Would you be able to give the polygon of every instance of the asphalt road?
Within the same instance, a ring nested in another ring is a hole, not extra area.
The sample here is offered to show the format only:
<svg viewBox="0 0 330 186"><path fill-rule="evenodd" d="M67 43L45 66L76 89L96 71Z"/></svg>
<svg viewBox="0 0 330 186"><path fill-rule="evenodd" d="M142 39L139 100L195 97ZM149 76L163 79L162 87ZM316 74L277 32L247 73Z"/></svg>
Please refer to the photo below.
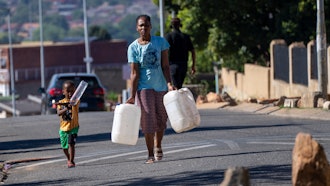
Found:
<svg viewBox="0 0 330 186"><path fill-rule="evenodd" d="M304 132L312 134L315 139L324 146L328 158L330 151L330 132L329 121L323 120L299 119L244 112L239 112L225 109L200 110L201 118L201 126L190 131L178 134L173 131L169 124L164 138L163 145L164 156L163 160L152 164L144 164L147 154L143 136L141 134L136 146L131 146L111 143L110 136L113 117L113 112L92 112L80 113L80 128L76 151L76 168L68 169L58 139L58 119L57 115L19 117L0 120L0 161L15 162L9 170L8 178L3 184L8 185L127 185L217 185L223 181L225 170L229 167L240 166L248 168L250 176L251 185L265 185L270 186L291 185L291 158L295 137L298 132Z"/></svg>

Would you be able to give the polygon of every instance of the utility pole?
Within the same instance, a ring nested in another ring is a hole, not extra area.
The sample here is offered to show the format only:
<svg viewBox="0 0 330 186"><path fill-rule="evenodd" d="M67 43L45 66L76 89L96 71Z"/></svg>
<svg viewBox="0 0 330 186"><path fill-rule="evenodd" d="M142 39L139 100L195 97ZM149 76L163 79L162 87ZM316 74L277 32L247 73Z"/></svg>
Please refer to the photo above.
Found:
<svg viewBox="0 0 330 186"><path fill-rule="evenodd" d="M7 16L8 22L8 38L9 42L10 56L10 69L11 85L12 103L12 112L14 118L16 115L16 110L15 95L16 91L15 90L15 86L14 69L13 58L12 43L11 28L10 13L10 9L8 12L8 18Z"/></svg>
<svg viewBox="0 0 330 186"><path fill-rule="evenodd" d="M86 71L87 73L91 73L91 63L93 62L93 58L91 57L90 56L90 51L88 35L88 31L87 18L86 1L87 0L83 0L83 7L84 23L84 30L85 46L85 52L86 58L85 56L84 61L86 64Z"/></svg>
<svg viewBox="0 0 330 186"><path fill-rule="evenodd" d="M42 5L42 0L39 0L39 18L40 42L40 65L41 81L41 85L40 89L42 97L41 100L42 101L41 108L41 114L46 114L46 100L45 87L45 83L44 60L44 55L43 38L43 30Z"/></svg>
<svg viewBox="0 0 330 186"><path fill-rule="evenodd" d="M317 37L316 41L317 47L317 54L318 74L318 91L322 92L322 97L327 100L327 96L328 92L327 88L328 84L328 74L327 70L328 70L327 64L326 47L326 31L325 26L324 5L324 0L317 0Z"/></svg>
<svg viewBox="0 0 330 186"><path fill-rule="evenodd" d="M164 0L159 0L159 4L160 18L160 36L163 37L164 37Z"/></svg>

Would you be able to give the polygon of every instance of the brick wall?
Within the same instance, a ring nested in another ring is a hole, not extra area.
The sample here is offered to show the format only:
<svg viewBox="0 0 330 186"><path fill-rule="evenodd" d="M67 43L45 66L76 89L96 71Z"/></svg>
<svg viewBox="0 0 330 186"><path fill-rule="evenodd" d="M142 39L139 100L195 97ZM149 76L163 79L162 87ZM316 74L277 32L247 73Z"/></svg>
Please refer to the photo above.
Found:
<svg viewBox="0 0 330 186"><path fill-rule="evenodd" d="M98 73L102 73L102 78L106 87L112 90L112 88L118 93L123 86L123 81L116 81L119 85L115 85L113 80L116 79L121 78L121 74L113 72L120 71L121 73L121 66L127 63L127 42L122 40L116 40L112 41L99 41L90 43L90 53L93 61L91 65L92 69L98 68ZM33 44L13 45L13 61L15 73L15 89L22 97L26 97L27 94L35 94L40 86L41 82L40 75L40 47L38 42ZM45 77L46 87L52 74L63 72L84 72L86 64L83 60L85 56L85 43L44 43L44 57ZM9 53L8 45L0 45L0 58L4 60L6 65L0 67L4 70L10 70ZM112 78L111 84L107 79L106 73L109 73ZM9 93L3 93L7 91L1 89L0 94L4 95ZM10 82L1 82L7 84L9 88ZM99 69L105 69L103 71Z"/></svg>
<svg viewBox="0 0 330 186"><path fill-rule="evenodd" d="M292 97L299 97L307 93L318 91L317 63L316 56L317 55L315 41L310 41L306 48L303 43L293 43L288 46L284 40L275 40L271 42L270 47L271 59L270 57L271 67L263 67L251 64L245 64L244 69L244 74L226 68L222 68L221 75L224 86L224 90L228 92L232 97L238 100L245 100L250 97L260 99L270 99L280 98L281 96ZM330 46L327 49L327 56L328 64L330 61ZM328 81L328 95L330 92L330 81ZM328 67L328 74L330 74L330 67Z"/></svg>
<svg viewBox="0 0 330 186"><path fill-rule="evenodd" d="M48 44L44 45L44 63L45 67L63 66L70 65L79 65L84 64L83 60L85 56L85 47L84 43L56 43L54 44ZM126 53L127 49L127 41L99 41L97 42L91 42L90 47L91 56L93 59L93 65L107 64L108 65L121 63L122 64L127 62L127 57ZM13 55L14 69L35 68L40 68L40 46L34 45L18 45L13 45ZM0 49L2 49L2 56L9 59L7 56L9 54L7 45L3 46L0 46Z"/></svg>

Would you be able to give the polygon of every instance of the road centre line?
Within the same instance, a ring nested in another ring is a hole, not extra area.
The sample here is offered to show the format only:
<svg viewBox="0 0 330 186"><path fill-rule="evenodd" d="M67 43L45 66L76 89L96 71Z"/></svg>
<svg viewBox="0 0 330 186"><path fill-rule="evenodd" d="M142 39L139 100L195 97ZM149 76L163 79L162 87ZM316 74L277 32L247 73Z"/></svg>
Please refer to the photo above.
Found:
<svg viewBox="0 0 330 186"><path fill-rule="evenodd" d="M62 158L60 159L53 160L41 162L40 163L36 163L29 165L18 167L14 168L17 169L29 168L31 167L43 165L48 164L54 163L62 161L66 161L66 159ZM74 159L76 159L87 158L97 156L113 154L118 152L118 151L116 152L111 151L110 154L108 151L104 151L104 152L93 153L86 155L79 156ZM123 150L119 150L119 153L120 152L124 151Z"/></svg>
<svg viewBox="0 0 330 186"><path fill-rule="evenodd" d="M206 144L208 145L204 145L192 147L181 149L169 151L166 152L166 154L170 154L180 152L186 151L199 149L204 148L215 146L217 145L215 144ZM138 159L145 158L145 156L137 156L139 157L129 158L129 159L133 160Z"/></svg>
<svg viewBox="0 0 330 186"><path fill-rule="evenodd" d="M278 142L262 141L250 141L246 143L251 144L262 144L277 145L295 145L295 144L294 140L293 142ZM328 138L316 138L318 137L314 138L314 140L319 141L330 141L330 139Z"/></svg>
<svg viewBox="0 0 330 186"><path fill-rule="evenodd" d="M58 160L53 160L37 163L36 163L29 165L18 167L13 168L15 169L20 169L29 168L42 165L49 164L62 161L64 161L67 159L56 159Z"/></svg>
<svg viewBox="0 0 330 186"><path fill-rule="evenodd" d="M82 164L89 163L101 160L109 159L118 157L131 155L140 153L145 152L147 151L145 150L141 150L143 151L138 151L134 152L126 153L115 155L99 158L91 160L88 160L77 163L78 164ZM185 149L175 150L167 152L168 153L172 153L184 151L188 150L192 150L196 149L209 147L211 146L215 146L215 144L208 144L210 145L205 145L193 147L187 148ZM144 155L143 157L145 157ZM137 158L136 156L135 158Z"/></svg>
<svg viewBox="0 0 330 186"><path fill-rule="evenodd" d="M101 158L79 162L75 163L78 165L79 164L88 163L104 159L109 159L117 157L124 156L141 153L147 151L145 150L139 150L141 151L136 151L127 153L123 153L115 155L103 157ZM107 155L125 151L126 149L120 149L122 150L112 151L109 154L109 151L99 152L85 155L79 156L78 156L74 159L88 158L98 156ZM63 158L59 159L41 162L28 165L19 167L15 167L15 169L20 169L29 168L42 165L50 164L63 161L66 161L66 159ZM164 147L167 148L174 148L186 146L203 145L207 145L210 143L204 142L193 143L189 142L190 143L181 143L168 147Z"/></svg>
<svg viewBox="0 0 330 186"><path fill-rule="evenodd" d="M131 149L131 146L127 146L128 148L125 148L125 150L118 150L114 152L113 150L110 154L107 150L107 153L95 153L81 156L77 157L76 158L76 159L92 157L99 155L113 154L116 153L120 152L127 151L131 152L133 147ZM175 148L179 147L183 147L192 146L200 145L211 144L208 142L202 142L194 143L188 142L190 143L181 143L169 146L170 147L162 147L165 149ZM140 148L134 148L137 149L142 149ZM146 148L144 147L143 147L144 149ZM145 149L144 151L146 151ZM129 150L128 149L129 147Z"/></svg>
<svg viewBox="0 0 330 186"><path fill-rule="evenodd" d="M326 141L330 141L330 138L321 138L313 137L314 140L318 141L319 140Z"/></svg>
<svg viewBox="0 0 330 186"><path fill-rule="evenodd" d="M227 140L215 139L215 141L217 141L227 144L230 149L233 150L239 150L240 148L238 144L238 143L235 142L231 140Z"/></svg>
<svg viewBox="0 0 330 186"><path fill-rule="evenodd" d="M125 153L115 155L103 157L90 160L82 161L78 163L76 163L77 165L80 164L84 164L94 162L101 160L109 159L118 157L131 155L136 154L137 154L147 151L145 150L140 150L142 151L138 151Z"/></svg>
<svg viewBox="0 0 330 186"><path fill-rule="evenodd" d="M83 162L76 163L77 165L80 164L88 163L101 160L106 159L114 158L117 157L130 155L135 154L141 153L147 151L145 150L140 150L142 151L137 151L133 152L125 153L109 156L104 157L91 160L81 161ZM41 165L49 164L61 161L65 161L67 159L57 159L59 160L54 160L43 162L33 164L25 166L14 168L17 169L29 168ZM75 159L81 158L83 157L78 157Z"/></svg>
<svg viewBox="0 0 330 186"><path fill-rule="evenodd" d="M259 142L255 141L254 142L252 141L250 142L246 142L249 144L261 144L276 145L294 145L294 143L292 142L268 142L262 141L264 142L260 141L257 141Z"/></svg>

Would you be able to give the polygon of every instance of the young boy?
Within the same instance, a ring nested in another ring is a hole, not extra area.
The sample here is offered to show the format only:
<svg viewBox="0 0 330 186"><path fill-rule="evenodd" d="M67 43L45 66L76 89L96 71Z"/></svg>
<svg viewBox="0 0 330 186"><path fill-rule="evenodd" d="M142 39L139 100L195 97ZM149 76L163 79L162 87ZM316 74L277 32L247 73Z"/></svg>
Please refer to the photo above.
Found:
<svg viewBox="0 0 330 186"><path fill-rule="evenodd" d="M72 168L75 167L74 157L75 155L75 143L77 136L79 128L78 112L79 110L79 100L76 105L72 105L69 103L72 96L75 90L75 86L73 82L74 81L64 81L62 91L65 98L59 101L57 105L57 113L59 117L60 115L60 127L59 132L61 144L61 146L63 149L64 153L67 158L67 164L68 168Z"/></svg>

